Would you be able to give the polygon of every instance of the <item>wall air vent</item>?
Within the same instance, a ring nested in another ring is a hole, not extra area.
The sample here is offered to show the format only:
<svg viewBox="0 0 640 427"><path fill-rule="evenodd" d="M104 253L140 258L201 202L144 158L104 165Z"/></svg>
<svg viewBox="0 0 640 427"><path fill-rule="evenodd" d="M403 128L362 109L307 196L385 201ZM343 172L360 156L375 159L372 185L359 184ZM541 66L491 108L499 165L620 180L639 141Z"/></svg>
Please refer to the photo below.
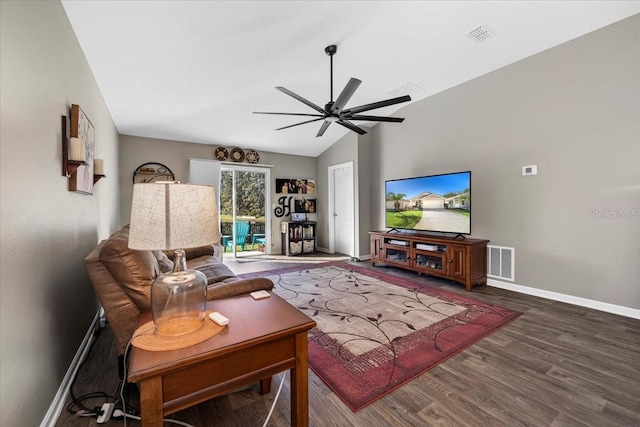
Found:
<svg viewBox="0 0 640 427"><path fill-rule="evenodd" d="M515 248L489 245L487 247L487 276L493 278L514 281L515 252Z"/></svg>
<svg viewBox="0 0 640 427"><path fill-rule="evenodd" d="M469 38L479 43L486 40L494 35L495 32L483 25L479 25L465 34Z"/></svg>

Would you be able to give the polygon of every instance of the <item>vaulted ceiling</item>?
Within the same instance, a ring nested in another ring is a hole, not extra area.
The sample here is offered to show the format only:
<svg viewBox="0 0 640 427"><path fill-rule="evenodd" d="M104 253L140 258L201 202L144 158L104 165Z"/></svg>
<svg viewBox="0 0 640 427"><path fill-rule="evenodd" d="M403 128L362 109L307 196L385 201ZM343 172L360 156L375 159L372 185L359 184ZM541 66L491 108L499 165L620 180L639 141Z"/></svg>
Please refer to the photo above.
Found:
<svg viewBox="0 0 640 427"><path fill-rule="evenodd" d="M334 59L334 100L352 76L363 81L346 107L361 105L406 94L412 96L412 103L640 12L640 1L163 1L63 0L62 2L120 134L312 156L317 156L349 131L333 123L322 137L316 138L321 121L278 131L274 129L303 121L305 117L256 115L252 111L315 112L310 108L274 88L280 85L323 107L330 99L330 61L323 48L333 43L339 47ZM368 112L368 114L401 116L405 103ZM479 27L489 30L492 36L480 42L468 37L469 32ZM366 129L374 123L358 122ZM381 126L404 126L393 123Z"/></svg>

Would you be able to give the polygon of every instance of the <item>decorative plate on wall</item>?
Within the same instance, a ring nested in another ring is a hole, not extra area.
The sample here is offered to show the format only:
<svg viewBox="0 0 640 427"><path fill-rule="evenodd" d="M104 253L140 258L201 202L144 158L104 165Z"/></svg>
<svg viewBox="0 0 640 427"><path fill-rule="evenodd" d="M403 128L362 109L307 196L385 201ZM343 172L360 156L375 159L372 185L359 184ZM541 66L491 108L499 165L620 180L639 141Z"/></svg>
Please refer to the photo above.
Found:
<svg viewBox="0 0 640 427"><path fill-rule="evenodd" d="M218 160L224 161L225 160L228 158L228 152L226 148L224 147L217 147L215 151L215 158Z"/></svg>
<svg viewBox="0 0 640 427"><path fill-rule="evenodd" d="M246 158L249 163L254 163L252 164L258 163L259 159L259 154L254 150L248 150L246 154Z"/></svg>
<svg viewBox="0 0 640 427"><path fill-rule="evenodd" d="M237 162L241 162L245 159L245 154L243 150L239 148L236 147L231 150L230 157L232 161Z"/></svg>

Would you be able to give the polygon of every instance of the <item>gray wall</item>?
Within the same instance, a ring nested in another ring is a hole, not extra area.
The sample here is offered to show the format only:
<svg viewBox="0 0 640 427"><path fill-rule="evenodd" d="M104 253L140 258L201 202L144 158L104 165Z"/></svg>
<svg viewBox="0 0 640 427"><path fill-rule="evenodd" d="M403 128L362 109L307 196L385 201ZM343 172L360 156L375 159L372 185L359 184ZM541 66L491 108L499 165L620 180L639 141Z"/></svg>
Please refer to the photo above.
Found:
<svg viewBox="0 0 640 427"><path fill-rule="evenodd" d="M320 155L317 159L318 181L318 198L317 202L318 220L318 247L325 251L329 249L329 219L333 213L328 211L329 206L328 195L328 167L351 161L354 163L353 171L354 175L354 195L355 201L354 206L358 205L357 187L355 181L357 176L358 150L358 135L352 132L349 132ZM357 228L357 219L354 218L356 230Z"/></svg>
<svg viewBox="0 0 640 427"><path fill-rule="evenodd" d="M370 237L368 232L374 229L371 220L373 208L371 196L372 192L371 179L373 171L371 162L372 156L372 140L376 133L372 130L368 130L367 134L358 137L357 180L357 199L356 207L357 211L356 215L358 219L355 246L355 257L359 259L369 259L370 249Z"/></svg>
<svg viewBox="0 0 640 427"><path fill-rule="evenodd" d="M491 239L491 244L516 247L515 284L640 309L640 95L640 55L637 47L640 36L640 14L403 108L396 114L406 118L402 125L379 125L372 134L372 184L373 228L383 229L384 180L412 176L472 170L472 237ZM521 166L538 164L538 176L521 177ZM631 219L618 215L618 211L629 212Z"/></svg>
<svg viewBox="0 0 640 427"><path fill-rule="evenodd" d="M189 175L189 158L208 159L214 159L214 153L216 146L175 141L120 135L120 218L123 224L129 223L133 187L132 176L135 169L143 163L152 162L159 162L169 167L178 181L187 182ZM316 179L316 159L311 157L289 155L259 151L260 159L256 166L271 165L271 207L272 219L271 226L272 240L271 254L281 254L280 221L290 218L276 218L273 214L275 205L282 194L276 194L275 178ZM309 214L309 220L316 220L315 214ZM245 166L250 164L245 162L239 164Z"/></svg>
<svg viewBox="0 0 640 427"><path fill-rule="evenodd" d="M1 172L1 202L0 345L1 359L0 426L32 426L40 424L52 402L67 370L97 311L98 304L85 271L83 260L98 242L118 227L117 132L60 2L54 1L1 1L0 6L0 81L2 97L0 110ZM96 157L105 159L106 178L97 183L92 196L67 191L68 179L61 174L61 115L67 115L71 103L80 104L96 129Z"/></svg>

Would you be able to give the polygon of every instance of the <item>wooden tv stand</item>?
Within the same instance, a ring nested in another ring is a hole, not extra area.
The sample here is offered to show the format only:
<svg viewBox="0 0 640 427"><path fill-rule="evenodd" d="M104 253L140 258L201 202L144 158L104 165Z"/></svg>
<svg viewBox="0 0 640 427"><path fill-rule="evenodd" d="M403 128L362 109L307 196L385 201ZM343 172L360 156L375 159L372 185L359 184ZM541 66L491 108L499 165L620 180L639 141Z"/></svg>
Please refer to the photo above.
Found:
<svg viewBox="0 0 640 427"><path fill-rule="evenodd" d="M440 277L456 281L465 285L467 291L472 291L473 285L478 284L486 285L487 279L487 246L489 240L474 239L468 238L461 239L397 232L376 231L369 233L371 237L371 259L372 265L379 263L389 264L428 275Z"/></svg>

